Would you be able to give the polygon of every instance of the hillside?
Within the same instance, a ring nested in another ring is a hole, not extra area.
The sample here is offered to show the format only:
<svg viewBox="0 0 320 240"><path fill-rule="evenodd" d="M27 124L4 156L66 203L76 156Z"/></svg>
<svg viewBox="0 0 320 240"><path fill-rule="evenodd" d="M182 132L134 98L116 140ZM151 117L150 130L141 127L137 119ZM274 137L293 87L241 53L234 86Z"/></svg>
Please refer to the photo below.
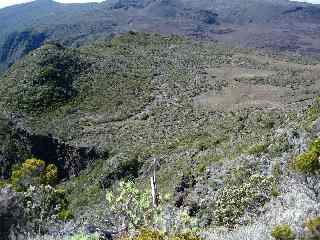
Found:
<svg viewBox="0 0 320 240"><path fill-rule="evenodd" d="M55 40L66 46L78 47L90 41L98 39L108 39L115 34L131 31L157 32L164 34L178 34L200 38L220 40L232 45L254 48L264 48L279 51L287 51L318 56L320 47L318 39L319 35L319 6L303 3L291 2L287 0L276 1L266 0L232 0L228 1L216 0L202 0L198 1L182 0L118 0L106 1L99 4L62 4L49 0L37 0L30 3L0 9L0 72L4 71L10 65L30 51L39 47L48 40Z"/></svg>
<svg viewBox="0 0 320 240"><path fill-rule="evenodd" d="M319 216L319 165L312 161L303 168L304 160L295 160L311 145L312 154L318 154L317 141L311 144L319 134L319 89L320 63L313 59L278 54L274 55L261 51L226 47L221 43L194 40L179 36L164 36L157 34L129 32L105 41L97 41L73 50L52 42L43 45L12 65L1 80L0 107L4 113L0 120L1 137L8 140L0 142L0 159L3 163L2 176L8 180L10 172L26 159L35 157L57 166L59 174L57 188L63 188L69 203L69 209L74 216L72 223L43 221L43 234L67 234L79 232L85 224L91 224L102 229L121 229L121 224L111 212L111 207L105 199L106 190L116 191L119 180L133 180L140 190L147 189L155 158L158 163L156 170L159 194L166 198L163 215L172 221L152 226L174 231L181 228L193 229L194 223L203 239L271 239L272 229L279 224L288 224L297 237L316 235L305 227L305 221ZM178 214L184 210L192 220L192 224L182 222ZM38 225L31 217L29 230Z"/></svg>

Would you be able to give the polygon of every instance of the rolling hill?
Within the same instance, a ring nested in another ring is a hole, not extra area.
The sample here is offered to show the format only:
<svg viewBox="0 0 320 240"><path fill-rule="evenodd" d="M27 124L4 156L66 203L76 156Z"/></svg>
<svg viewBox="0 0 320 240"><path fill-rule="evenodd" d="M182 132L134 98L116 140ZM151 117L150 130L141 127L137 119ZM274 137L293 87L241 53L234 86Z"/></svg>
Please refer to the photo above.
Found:
<svg viewBox="0 0 320 240"><path fill-rule="evenodd" d="M63 188L69 200L69 208L74 215L74 222L68 223L43 220L41 224L43 233L68 235L80 231L84 223L89 223L102 229L121 229L105 200L106 189L113 189L119 180L130 180L136 182L140 189L148 188L150 171L155 158L159 162L157 173L159 194L167 197L166 216L177 220L179 211L186 210L200 229L201 236L207 239L230 239L247 237L247 239L271 239L272 229L278 224L288 223L297 236L308 236L309 232L304 227L304 221L317 215L319 207L319 176L297 171L293 164L295 160L319 134L319 89L320 63L315 60L278 54L274 55L261 51L235 48L209 41L197 41L183 37L131 32L114 37L107 41L98 41L76 49L70 49L56 43L47 43L28 54L11 66L1 80L0 98L1 118L2 139L8 139L0 144L3 177L8 178L12 169L27 158L35 157L57 166L60 173L58 188ZM36 222L35 218L31 218L25 226L29 233ZM172 232L175 225L166 225Z"/></svg>
<svg viewBox="0 0 320 240"><path fill-rule="evenodd" d="M49 0L37 0L30 3L5 8L0 10L0 58L1 68L5 69L26 53L40 46L47 40L55 40L67 46L77 47L91 40L108 38L112 35L132 30L136 31L157 32L164 34L181 34L198 38L215 39L245 47L254 47L307 54L318 55L320 47L318 39L319 33L320 10L318 6L304 3L290 2L286 0L277 1L265 0L231 0L226 2L219 0L210 1L206 0L195 1L183 0L163 0L159 1L145 0L134 0L130 1L120 0L105 1L99 4L62 4Z"/></svg>

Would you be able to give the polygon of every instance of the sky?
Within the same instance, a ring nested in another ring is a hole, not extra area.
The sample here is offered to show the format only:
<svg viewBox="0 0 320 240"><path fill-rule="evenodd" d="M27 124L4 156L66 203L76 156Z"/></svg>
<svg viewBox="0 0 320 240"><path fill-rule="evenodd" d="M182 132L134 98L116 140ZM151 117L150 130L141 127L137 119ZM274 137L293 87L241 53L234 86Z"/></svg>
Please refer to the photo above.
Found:
<svg viewBox="0 0 320 240"><path fill-rule="evenodd" d="M33 1L31 0L0 0L0 8L1 8L16 4L28 2ZM94 2L100 2L104 0L57 0L58 2L65 3L77 3ZM320 0L296 0L299 1L304 2L304 1L312 3L316 3L320 4Z"/></svg>

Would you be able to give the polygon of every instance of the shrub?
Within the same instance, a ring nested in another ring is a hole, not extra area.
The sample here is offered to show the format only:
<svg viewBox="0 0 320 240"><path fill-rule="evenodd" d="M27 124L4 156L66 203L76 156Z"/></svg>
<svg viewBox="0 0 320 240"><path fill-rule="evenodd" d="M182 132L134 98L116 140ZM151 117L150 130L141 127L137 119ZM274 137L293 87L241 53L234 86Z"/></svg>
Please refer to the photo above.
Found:
<svg viewBox="0 0 320 240"><path fill-rule="evenodd" d="M312 173L318 170L319 166L318 159L318 155L314 152L310 151L312 152L307 152L302 154L296 159L294 163L294 167L297 171L307 173Z"/></svg>
<svg viewBox="0 0 320 240"><path fill-rule="evenodd" d="M177 208L169 204L171 203L167 203L165 204L161 204L157 209L154 215L153 225L160 231L166 234L177 234L183 232L189 231L196 232L198 229L199 224L198 219L189 215L190 214L189 210L182 207Z"/></svg>
<svg viewBox="0 0 320 240"><path fill-rule="evenodd" d="M227 186L219 190L216 200L213 205L213 219L215 224L222 226L232 227L238 223L241 217L245 213L247 209L253 210L263 206L266 201L268 201L272 193L272 189L274 188L274 181L273 177L267 177L256 175L252 175L249 179L242 184L238 186L233 185Z"/></svg>
<svg viewBox="0 0 320 240"><path fill-rule="evenodd" d="M318 138L313 141L311 143L309 147L309 150L317 154L320 154L320 138Z"/></svg>
<svg viewBox="0 0 320 240"><path fill-rule="evenodd" d="M17 169L13 171L10 179L12 184L17 191L25 191L30 185L38 186L42 184L47 185L47 184L52 185L57 181L58 175L58 170L56 166L52 164L50 164L46 167L45 161L37 159L33 158L34 159L28 159Z"/></svg>
<svg viewBox="0 0 320 240"><path fill-rule="evenodd" d="M272 237L273 237L277 240L291 240L295 239L295 235L288 224L285 224L281 225L277 225L272 231Z"/></svg>
<svg viewBox="0 0 320 240"><path fill-rule="evenodd" d="M119 187L114 194L111 192L107 192L106 197L108 205L114 216L118 217L116 225L120 223L129 230L134 230L141 229L141 227L145 227L152 226L156 229L165 234L173 234L188 231L197 231L197 223L195 218L190 217L187 210L182 208L177 209L171 205L159 196L159 206L153 209L151 197L151 192L143 190L139 190L131 181L128 182L120 182Z"/></svg>
<svg viewBox="0 0 320 240"><path fill-rule="evenodd" d="M8 183L4 180L0 179L0 190L6 186L7 184Z"/></svg>
<svg viewBox="0 0 320 240"><path fill-rule="evenodd" d="M153 211L152 202L150 193L146 191L139 191L132 181L125 182L121 181L117 190L116 195L111 192L107 192L106 199L111 211L113 211L115 215L119 216L121 218L121 222L129 229L136 229L141 227L145 225L150 222L152 217Z"/></svg>
<svg viewBox="0 0 320 240"><path fill-rule="evenodd" d="M42 186L30 186L24 194L25 197L24 200L25 215L30 231L38 233L45 233L48 229L50 225L56 222L56 219L63 220L67 220L72 217L72 213L68 209L69 202L66 197L65 191L62 189L54 189L53 187L41 185Z"/></svg>
<svg viewBox="0 0 320 240"><path fill-rule="evenodd" d="M59 220L63 221L67 221L73 219L74 217L72 212L68 209L65 209L61 210L58 214L58 216L57 216Z"/></svg>
<svg viewBox="0 0 320 240"><path fill-rule="evenodd" d="M145 228L139 230L139 234L131 239L134 240L201 240L201 238L195 234L191 232L181 233L173 235L166 235L156 230L150 229L145 229ZM121 240L126 240L129 238L125 238Z"/></svg>
<svg viewBox="0 0 320 240"><path fill-rule="evenodd" d="M307 129L311 127L309 126L319 117L320 113L320 97L316 97L314 101L312 106L307 110L307 114L304 125L305 124Z"/></svg>
<svg viewBox="0 0 320 240"><path fill-rule="evenodd" d="M163 234L162 234L158 231L147 229L142 229L139 231L139 235L133 238L132 240L165 240L165 238Z"/></svg>
<svg viewBox="0 0 320 240"><path fill-rule="evenodd" d="M307 226L308 230L310 230L313 235L320 237L320 217L317 217L309 219L306 221L306 228Z"/></svg>
<svg viewBox="0 0 320 240"><path fill-rule="evenodd" d="M58 170L57 166L56 166L53 164L49 164L46 168L44 175L45 173L45 183L51 185L55 184L57 182L58 174Z"/></svg>
<svg viewBox="0 0 320 240"><path fill-rule="evenodd" d="M183 233L175 235L172 239L173 240L200 240L201 238L197 235L191 232L186 232L188 233Z"/></svg>
<svg viewBox="0 0 320 240"><path fill-rule="evenodd" d="M69 237L63 239L66 240L98 240L102 239L99 235L95 234L93 235L77 234L76 235Z"/></svg>
<svg viewBox="0 0 320 240"><path fill-rule="evenodd" d="M320 137L312 142L311 143L309 147L308 151L298 156L296 160L293 162L293 166L295 170L301 172L306 173L317 174L320 169L320 163L319 159L320 155Z"/></svg>
<svg viewBox="0 0 320 240"><path fill-rule="evenodd" d="M249 148L248 152L250 155L259 154L267 151L268 145L269 144L257 144Z"/></svg>
<svg viewBox="0 0 320 240"><path fill-rule="evenodd" d="M273 169L273 175L278 181L281 176L282 174L281 166L279 161L276 161L276 162Z"/></svg>

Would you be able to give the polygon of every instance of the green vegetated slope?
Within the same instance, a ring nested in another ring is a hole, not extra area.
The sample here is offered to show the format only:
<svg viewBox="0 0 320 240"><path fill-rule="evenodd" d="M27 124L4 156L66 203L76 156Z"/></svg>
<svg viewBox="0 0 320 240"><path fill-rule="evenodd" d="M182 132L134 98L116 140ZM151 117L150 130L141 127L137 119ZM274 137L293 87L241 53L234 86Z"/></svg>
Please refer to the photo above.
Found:
<svg viewBox="0 0 320 240"><path fill-rule="evenodd" d="M105 189L120 179L132 179L144 187L148 184L153 159L158 159L159 165L157 171L160 194L168 194L172 202L179 207L189 207L191 215L197 216L203 226L225 226L233 228L239 224L246 224L257 217L264 205L281 194L282 179L290 170L289 163L299 150L295 139L299 139L301 131L296 129L309 129L317 114L315 109L305 118L307 109L319 92L320 66L317 62L297 57L273 56L260 52L230 48L214 42L195 41L181 37L131 32L115 37L109 41L93 43L77 49L68 49L54 43L49 43L31 53L11 67L1 80L0 99L1 108L9 112L19 112L23 115L26 126L38 133L51 134L73 145L92 144L105 151L109 152L108 156L95 162L79 176L70 179L62 184L70 199L70 205L76 217L99 214L104 203ZM293 156L283 160L283 155Z"/></svg>
<svg viewBox="0 0 320 240"><path fill-rule="evenodd" d="M99 3L67 4L60 3L50 0L36 0L28 3L11 6L0 10L0 75L16 61L49 40L55 40L67 46L78 47L93 40L109 38L114 35L132 30L154 32L165 34L178 34L199 38L214 39L238 46L270 49L280 51L288 51L292 53L301 53L315 56L319 54L318 28L319 22L319 6L306 3L283 0L279 1L261 0L204 0L195 1L185 0L110 0ZM282 30L287 28L288 32Z"/></svg>

